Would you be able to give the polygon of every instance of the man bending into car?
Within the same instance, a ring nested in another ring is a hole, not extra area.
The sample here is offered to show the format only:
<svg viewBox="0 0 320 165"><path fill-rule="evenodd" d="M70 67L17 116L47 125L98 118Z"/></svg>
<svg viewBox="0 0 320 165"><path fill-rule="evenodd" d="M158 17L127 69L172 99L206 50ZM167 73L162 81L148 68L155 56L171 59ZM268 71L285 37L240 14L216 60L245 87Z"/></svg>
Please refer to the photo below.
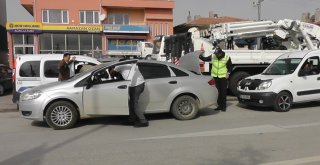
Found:
<svg viewBox="0 0 320 165"><path fill-rule="evenodd" d="M149 126L149 124L144 115L144 113L143 111L138 105L139 98L142 92L144 91L145 83L144 79L139 69L138 65L134 64L131 69L130 72L128 79L129 81L130 79L129 90L129 122L134 122L134 126L137 127L145 127Z"/></svg>

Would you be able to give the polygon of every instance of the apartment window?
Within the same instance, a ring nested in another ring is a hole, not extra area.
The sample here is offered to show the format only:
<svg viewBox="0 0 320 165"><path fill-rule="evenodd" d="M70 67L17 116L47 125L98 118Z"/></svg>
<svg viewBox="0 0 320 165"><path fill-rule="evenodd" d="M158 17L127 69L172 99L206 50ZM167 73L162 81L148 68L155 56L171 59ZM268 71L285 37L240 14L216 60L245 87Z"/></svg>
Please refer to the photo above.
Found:
<svg viewBox="0 0 320 165"><path fill-rule="evenodd" d="M80 11L80 23L83 24L99 24L99 12L97 11Z"/></svg>
<svg viewBox="0 0 320 165"><path fill-rule="evenodd" d="M130 20L129 22L129 15L127 14L109 14L108 17L108 24L129 24Z"/></svg>
<svg viewBox="0 0 320 165"><path fill-rule="evenodd" d="M67 10L42 10L42 22L44 23L61 24L67 24L69 23L69 19L68 12Z"/></svg>

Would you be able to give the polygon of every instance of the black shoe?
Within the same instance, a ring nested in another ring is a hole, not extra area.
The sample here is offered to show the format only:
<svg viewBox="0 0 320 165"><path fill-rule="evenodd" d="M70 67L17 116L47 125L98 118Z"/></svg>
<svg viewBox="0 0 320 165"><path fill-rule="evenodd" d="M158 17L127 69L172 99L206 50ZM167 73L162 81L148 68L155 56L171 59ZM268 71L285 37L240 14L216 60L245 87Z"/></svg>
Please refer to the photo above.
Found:
<svg viewBox="0 0 320 165"><path fill-rule="evenodd" d="M222 112L226 112L226 108L222 108L221 110Z"/></svg>
<svg viewBox="0 0 320 165"><path fill-rule="evenodd" d="M146 122L136 122L134 123L134 127L148 127L149 126L149 122L148 121Z"/></svg>
<svg viewBox="0 0 320 165"><path fill-rule="evenodd" d="M121 125L131 126L135 124L133 121L126 121L121 123L123 124Z"/></svg>
<svg viewBox="0 0 320 165"><path fill-rule="evenodd" d="M222 108L218 107L213 110L218 111L222 110Z"/></svg>

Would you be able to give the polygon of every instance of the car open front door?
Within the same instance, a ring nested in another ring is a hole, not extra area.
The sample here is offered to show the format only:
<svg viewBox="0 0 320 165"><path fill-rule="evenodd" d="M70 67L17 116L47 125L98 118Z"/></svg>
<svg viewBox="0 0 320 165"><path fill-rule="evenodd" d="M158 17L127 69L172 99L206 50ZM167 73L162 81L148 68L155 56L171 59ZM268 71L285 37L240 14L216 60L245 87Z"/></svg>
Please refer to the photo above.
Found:
<svg viewBox="0 0 320 165"><path fill-rule="evenodd" d="M85 113L89 115L127 115L129 114L128 105L128 87L129 81L122 81L120 82L114 82L98 84L93 85L91 88L87 89L84 87L83 97L83 101L84 109Z"/></svg>

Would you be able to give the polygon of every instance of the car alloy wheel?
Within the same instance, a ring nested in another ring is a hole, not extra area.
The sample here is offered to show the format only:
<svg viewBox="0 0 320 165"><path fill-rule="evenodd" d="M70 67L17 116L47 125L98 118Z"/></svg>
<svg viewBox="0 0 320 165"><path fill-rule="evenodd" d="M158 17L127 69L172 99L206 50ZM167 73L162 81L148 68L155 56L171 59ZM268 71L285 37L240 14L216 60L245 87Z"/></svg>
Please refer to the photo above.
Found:
<svg viewBox="0 0 320 165"><path fill-rule="evenodd" d="M274 107L276 111L281 112L285 112L289 111L292 105L292 96L287 92L280 92L277 96L275 100L275 103Z"/></svg>
<svg viewBox="0 0 320 165"><path fill-rule="evenodd" d="M48 108L45 115L45 120L47 123L51 128L59 130L72 128L76 123L79 117L78 114L77 110L74 105L69 102L65 101L59 101L52 103Z"/></svg>
<svg viewBox="0 0 320 165"><path fill-rule="evenodd" d="M54 108L52 112L51 113L51 119L53 123L54 124L58 126L65 126L69 124L72 120L72 113L71 109L65 106L59 106L55 108Z"/></svg>

